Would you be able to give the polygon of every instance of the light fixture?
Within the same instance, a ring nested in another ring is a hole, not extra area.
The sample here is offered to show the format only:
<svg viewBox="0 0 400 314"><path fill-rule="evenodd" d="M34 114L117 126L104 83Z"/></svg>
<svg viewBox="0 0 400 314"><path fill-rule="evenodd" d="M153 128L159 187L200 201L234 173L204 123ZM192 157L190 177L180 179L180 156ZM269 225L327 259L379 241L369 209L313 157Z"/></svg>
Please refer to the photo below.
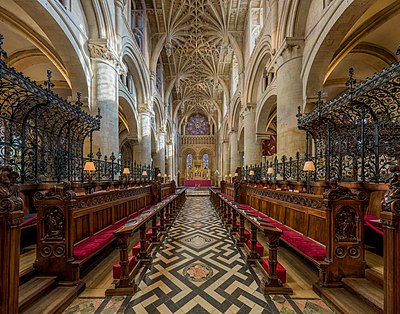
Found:
<svg viewBox="0 0 400 314"><path fill-rule="evenodd" d="M267 169L267 174L269 175L273 175L274 173L274 168L270 167Z"/></svg>
<svg viewBox="0 0 400 314"><path fill-rule="evenodd" d="M161 177L161 173L158 173L157 176L160 177Z"/></svg>
<svg viewBox="0 0 400 314"><path fill-rule="evenodd" d="M130 174L130 169L128 168L124 168L123 170L123 174L128 175Z"/></svg>
<svg viewBox="0 0 400 314"><path fill-rule="evenodd" d="M311 193L310 178L310 173L313 171L315 171L315 165L313 161L306 161L302 170L306 172L306 177L307 189L307 193L309 194Z"/></svg>
<svg viewBox="0 0 400 314"><path fill-rule="evenodd" d="M96 169L93 161L86 161L84 167L83 171L87 172L89 185L88 188L88 194L91 194L92 186L92 173L96 171Z"/></svg>
<svg viewBox="0 0 400 314"><path fill-rule="evenodd" d="M303 171L312 172L310 171L315 171L315 166L313 161L306 161L304 165Z"/></svg>
<svg viewBox="0 0 400 314"><path fill-rule="evenodd" d="M142 176L146 177L147 176L147 172L148 171L144 170L143 169Z"/></svg>
<svg viewBox="0 0 400 314"><path fill-rule="evenodd" d="M86 161L84 167L84 171L89 171L87 172L96 171L96 169L93 161Z"/></svg>
<svg viewBox="0 0 400 314"><path fill-rule="evenodd" d="M236 171L234 175L236 177L238 177L238 173Z"/></svg>
<svg viewBox="0 0 400 314"><path fill-rule="evenodd" d="M250 170L249 174L250 176L254 176L255 173L254 170Z"/></svg>

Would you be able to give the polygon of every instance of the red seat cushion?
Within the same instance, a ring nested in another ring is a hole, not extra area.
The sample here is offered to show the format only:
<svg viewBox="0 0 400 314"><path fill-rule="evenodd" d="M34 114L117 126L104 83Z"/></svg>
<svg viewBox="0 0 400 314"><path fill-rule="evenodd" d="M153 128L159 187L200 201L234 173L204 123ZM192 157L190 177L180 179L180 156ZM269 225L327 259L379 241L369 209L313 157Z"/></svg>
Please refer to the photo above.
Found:
<svg viewBox="0 0 400 314"><path fill-rule="evenodd" d="M132 248L132 255L135 256L139 254L140 252L140 242L137 242Z"/></svg>
<svg viewBox="0 0 400 314"><path fill-rule="evenodd" d="M264 250L263 246L257 241L256 244L256 253L261 257L263 256ZM248 246L250 250L251 248L251 242L249 239L247 242L247 246Z"/></svg>
<svg viewBox="0 0 400 314"><path fill-rule="evenodd" d="M248 241L249 241L251 236L250 232L246 229L244 231L244 236L247 242Z"/></svg>
<svg viewBox="0 0 400 314"><path fill-rule="evenodd" d="M146 241L150 241L151 238L153 234L152 229L148 229L146 232Z"/></svg>
<svg viewBox="0 0 400 314"><path fill-rule="evenodd" d="M286 283L286 270L279 262L277 265L277 275L279 279L280 279L282 283ZM267 273L269 270L269 263L267 258L263 258L262 262L262 266L265 270Z"/></svg>
<svg viewBox="0 0 400 314"><path fill-rule="evenodd" d="M121 270L120 261L116 261L118 262L113 266L113 278L115 279L119 279L121 274ZM129 258L128 256L129 264L129 270L130 272L133 268L135 264L135 260L136 256L130 256Z"/></svg>

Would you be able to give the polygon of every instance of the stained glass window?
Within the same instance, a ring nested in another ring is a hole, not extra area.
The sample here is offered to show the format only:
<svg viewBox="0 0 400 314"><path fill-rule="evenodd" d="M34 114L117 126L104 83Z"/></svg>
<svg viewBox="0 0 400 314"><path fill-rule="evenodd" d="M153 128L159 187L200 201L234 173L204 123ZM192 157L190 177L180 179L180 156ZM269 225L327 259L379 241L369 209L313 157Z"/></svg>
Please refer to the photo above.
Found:
<svg viewBox="0 0 400 314"><path fill-rule="evenodd" d="M209 156L208 154L204 154L202 160L203 169L208 169L209 167Z"/></svg>
<svg viewBox="0 0 400 314"><path fill-rule="evenodd" d="M192 154L189 154L188 153L186 162L187 170L191 170L193 166L193 158Z"/></svg>
<svg viewBox="0 0 400 314"><path fill-rule="evenodd" d="M209 135L210 133L210 127L208 121L206 117L199 114L197 114L190 117L188 123L187 122L186 134L191 135Z"/></svg>

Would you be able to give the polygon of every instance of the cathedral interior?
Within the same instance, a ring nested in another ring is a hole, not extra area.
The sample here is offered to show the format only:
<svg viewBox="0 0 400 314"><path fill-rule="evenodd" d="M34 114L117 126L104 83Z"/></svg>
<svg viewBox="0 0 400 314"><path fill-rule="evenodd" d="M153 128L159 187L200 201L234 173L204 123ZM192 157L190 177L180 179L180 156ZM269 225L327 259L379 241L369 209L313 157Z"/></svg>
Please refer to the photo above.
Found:
<svg viewBox="0 0 400 314"><path fill-rule="evenodd" d="M0 0L0 269L0 313L83 313L400 313L400 0Z"/></svg>

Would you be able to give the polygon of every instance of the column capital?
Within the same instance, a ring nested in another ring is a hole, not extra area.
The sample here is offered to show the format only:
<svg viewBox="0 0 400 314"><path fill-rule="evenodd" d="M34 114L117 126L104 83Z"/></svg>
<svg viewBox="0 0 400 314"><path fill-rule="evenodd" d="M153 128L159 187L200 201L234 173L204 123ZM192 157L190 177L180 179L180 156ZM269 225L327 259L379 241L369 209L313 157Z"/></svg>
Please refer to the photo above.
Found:
<svg viewBox="0 0 400 314"><path fill-rule="evenodd" d="M277 53L277 61L278 67L282 65L284 63L292 59L302 56L304 47L304 40L303 38L291 37L286 37L283 42Z"/></svg>
<svg viewBox="0 0 400 314"><path fill-rule="evenodd" d="M126 0L114 0L115 5L121 9L123 9L126 4Z"/></svg>
<svg viewBox="0 0 400 314"><path fill-rule="evenodd" d="M88 48L91 58L97 60L105 61L109 63L113 66L115 66L119 64L117 53L111 49L111 46L108 39L90 39L88 43Z"/></svg>

